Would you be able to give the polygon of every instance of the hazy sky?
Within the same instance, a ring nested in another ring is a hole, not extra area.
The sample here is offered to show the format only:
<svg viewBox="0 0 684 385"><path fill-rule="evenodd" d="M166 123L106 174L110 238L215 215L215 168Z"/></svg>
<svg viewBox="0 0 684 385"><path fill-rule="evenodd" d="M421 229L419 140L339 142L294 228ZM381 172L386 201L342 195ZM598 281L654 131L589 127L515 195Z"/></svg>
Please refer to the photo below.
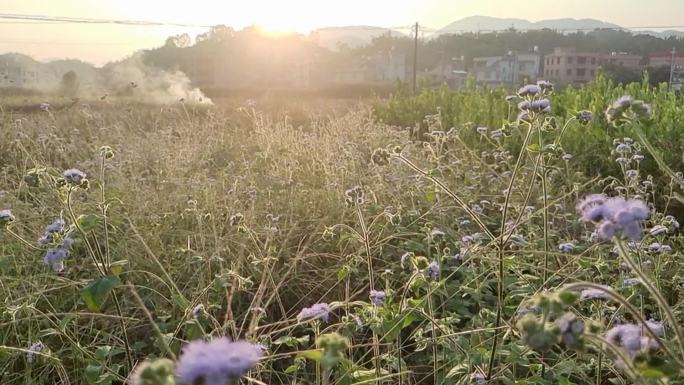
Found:
<svg viewBox="0 0 684 385"><path fill-rule="evenodd" d="M453 21L472 15L524 18L534 21L544 19L571 17L576 18L593 18L625 26L684 25L684 0L547 0L366 0L249 0L245 1L215 0L0 0L0 13L118 19L148 20L205 25L224 24L239 28L253 24L259 24L268 30L305 32L323 26L357 25L392 26L406 25L417 21L429 27L440 28ZM23 52L40 59L76 57L99 64L128 55L135 50L162 44L166 36L182 32L197 33L202 29L170 27L156 27L46 23L20 23L8 20L0 20L0 52Z"/></svg>

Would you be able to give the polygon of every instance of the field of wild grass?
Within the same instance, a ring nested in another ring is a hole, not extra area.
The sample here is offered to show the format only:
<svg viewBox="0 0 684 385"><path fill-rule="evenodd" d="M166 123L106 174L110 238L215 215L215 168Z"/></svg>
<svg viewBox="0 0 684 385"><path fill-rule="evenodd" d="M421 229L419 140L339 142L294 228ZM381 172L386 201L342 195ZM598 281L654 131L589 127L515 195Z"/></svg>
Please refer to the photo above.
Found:
<svg viewBox="0 0 684 385"><path fill-rule="evenodd" d="M2 108L0 117L0 384L61 384L212 385L257 384L684 384L684 274L682 254L684 98L666 90L635 84L624 88L602 80L585 88L556 91L547 82L523 87L513 96L501 90L427 90L418 95L324 107L245 101L232 106L145 105L114 101L32 109Z"/></svg>

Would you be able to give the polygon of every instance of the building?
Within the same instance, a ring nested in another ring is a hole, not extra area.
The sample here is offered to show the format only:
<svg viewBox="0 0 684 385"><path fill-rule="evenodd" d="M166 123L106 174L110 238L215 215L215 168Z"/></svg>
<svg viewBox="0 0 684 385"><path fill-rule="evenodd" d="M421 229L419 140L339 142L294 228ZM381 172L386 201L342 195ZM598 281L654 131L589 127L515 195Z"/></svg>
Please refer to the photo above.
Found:
<svg viewBox="0 0 684 385"><path fill-rule="evenodd" d="M631 71L636 72L641 72L643 68L642 62L643 60L642 56L638 55L633 55L626 53L613 52L609 55L604 55L602 58L602 65L612 65L619 66Z"/></svg>
<svg viewBox="0 0 684 385"><path fill-rule="evenodd" d="M545 56L544 63L544 76L547 80L551 80L561 85L584 83L593 80L601 64L601 59L602 55L600 53L578 52L573 48L556 48L552 54Z"/></svg>
<svg viewBox="0 0 684 385"><path fill-rule="evenodd" d="M660 51L651 53L649 59L649 66L653 68L664 67L670 67L674 64L676 68L684 68L684 53L680 53L669 51Z"/></svg>
<svg viewBox="0 0 684 385"><path fill-rule="evenodd" d="M601 66L610 65L620 66L635 72L641 71L642 67L642 57L638 55L634 55L614 52L607 54L592 52L577 52L575 48L556 48L553 53L545 56L544 61L544 69L543 73L545 78L562 85L586 83L594 79L598 71Z"/></svg>
<svg viewBox="0 0 684 385"><path fill-rule="evenodd" d="M463 57L455 57L450 60L439 64L435 67L426 71L420 75L420 79L427 79L432 86L438 87L445 85L452 89L460 89L465 87L468 73L465 70L465 58Z"/></svg>
<svg viewBox="0 0 684 385"><path fill-rule="evenodd" d="M4 65L6 66L0 66L0 88L28 88L37 87L39 82L38 72L33 70L10 66Z"/></svg>
<svg viewBox="0 0 684 385"><path fill-rule="evenodd" d="M522 54L510 52L507 55L491 57L477 57L473 59L473 68L472 72L476 80L480 83L495 85L498 84L515 84L534 81L538 78L540 72L541 56L535 53L526 53Z"/></svg>
<svg viewBox="0 0 684 385"><path fill-rule="evenodd" d="M409 72L410 68L407 64L407 59L405 54L394 51L388 52L379 52L375 54L353 59L352 63L339 63L333 77L334 83L343 84L370 84L374 83L389 84L393 84L397 82L406 82L409 77Z"/></svg>
<svg viewBox="0 0 684 385"><path fill-rule="evenodd" d="M684 53L679 53L675 51L661 51L651 53L649 59L649 66L654 69L661 68L667 68L670 72L669 81L673 89L680 91L682 90L684 82Z"/></svg>

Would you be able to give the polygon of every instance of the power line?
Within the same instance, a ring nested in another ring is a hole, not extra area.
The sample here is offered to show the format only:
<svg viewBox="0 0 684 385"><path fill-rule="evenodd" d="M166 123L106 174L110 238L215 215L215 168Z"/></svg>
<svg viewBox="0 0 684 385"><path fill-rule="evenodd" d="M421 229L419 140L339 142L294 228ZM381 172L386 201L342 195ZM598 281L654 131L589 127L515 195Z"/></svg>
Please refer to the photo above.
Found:
<svg viewBox="0 0 684 385"><path fill-rule="evenodd" d="M38 41L16 40L0 40L0 45L5 44L12 44L35 45L48 45L55 46L53 45L64 46L134 46L140 43L138 42L97 42L66 42L44 41Z"/></svg>
<svg viewBox="0 0 684 385"><path fill-rule="evenodd" d="M70 17L52 16L29 14L22 14L0 13L0 19L25 21L44 22L53 22L77 24L112 24L136 26L168 26L192 28L210 28L210 25L205 25L182 23L163 22L159 21L135 20L128 20L106 19L92 18Z"/></svg>
<svg viewBox="0 0 684 385"><path fill-rule="evenodd" d="M211 28L213 25L168 22L149 20L136 20L92 18L54 16L27 14L0 13L0 24L19 24L23 23L30 24L110 24L134 26L168 26L188 28ZM632 32L643 32L638 30L658 29L662 30L671 29L684 29L684 25L645 25L641 26L577 28L517 28L513 27L512 30L521 32L550 30L564 32L573 31L618 30ZM407 30L413 32L415 25L401 25L390 27L357 26L327 27L331 29L342 30L364 30L368 31L389 30ZM465 33L478 33L505 32L511 30L511 28L502 28L500 29L469 29L447 30L446 34ZM427 27L420 25L420 31L426 33L440 32L444 28Z"/></svg>

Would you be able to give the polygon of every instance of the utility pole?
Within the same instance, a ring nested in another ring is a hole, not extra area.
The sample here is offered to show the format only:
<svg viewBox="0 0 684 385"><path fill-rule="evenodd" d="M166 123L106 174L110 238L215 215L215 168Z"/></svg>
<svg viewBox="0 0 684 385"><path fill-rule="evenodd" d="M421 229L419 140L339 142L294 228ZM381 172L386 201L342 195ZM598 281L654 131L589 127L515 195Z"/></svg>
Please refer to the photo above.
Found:
<svg viewBox="0 0 684 385"><path fill-rule="evenodd" d="M415 28L414 43L414 49L413 66L412 89L414 94L416 93L417 87L417 68L418 46L418 36L419 26L418 22L416 22L414 28Z"/></svg>
<svg viewBox="0 0 684 385"><path fill-rule="evenodd" d="M669 88L671 91L672 87L674 78L675 62L676 54L676 50L674 47L671 52L671 60L670 73L669 80L668 85L669 83Z"/></svg>

